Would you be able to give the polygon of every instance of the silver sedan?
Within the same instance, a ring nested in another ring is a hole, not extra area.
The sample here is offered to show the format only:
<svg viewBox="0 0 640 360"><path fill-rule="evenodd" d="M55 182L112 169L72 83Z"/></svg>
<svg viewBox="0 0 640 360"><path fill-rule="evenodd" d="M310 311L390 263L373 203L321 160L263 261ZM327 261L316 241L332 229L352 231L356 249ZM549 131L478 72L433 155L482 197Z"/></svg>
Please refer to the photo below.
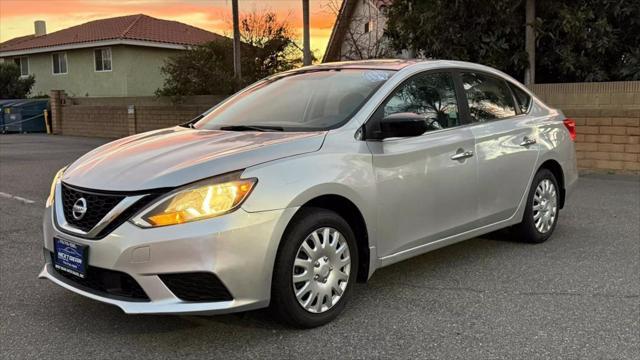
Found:
<svg viewBox="0 0 640 360"><path fill-rule="evenodd" d="M566 199L576 182L575 123L556 109L550 108L517 81L493 68L464 62L387 60L322 64L279 74L249 86L185 125L126 137L93 150L56 174L44 217L44 246L45 264L40 276L79 294L119 307L127 313L215 314L270 307L280 319L302 328L327 324L343 310L356 281L366 281L378 268L502 228L511 228L514 239L534 243L545 242L553 232Z"/></svg>

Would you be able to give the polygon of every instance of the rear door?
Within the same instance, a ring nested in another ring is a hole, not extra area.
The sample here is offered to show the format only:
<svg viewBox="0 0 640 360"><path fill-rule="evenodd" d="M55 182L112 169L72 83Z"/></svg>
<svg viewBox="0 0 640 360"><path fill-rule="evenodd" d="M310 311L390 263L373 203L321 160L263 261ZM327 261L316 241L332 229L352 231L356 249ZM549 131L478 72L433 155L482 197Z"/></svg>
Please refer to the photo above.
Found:
<svg viewBox="0 0 640 360"><path fill-rule="evenodd" d="M468 125L461 119L458 104L461 99L450 71L420 73L403 82L380 107L367 124L368 128L384 117L396 113L412 112L424 116L430 124L430 130L419 136L403 138L390 138L380 141L368 141L367 143L373 154L373 163L377 186L377 227L382 241L378 242L378 254L383 257L468 230L476 217L476 160L473 155L474 137Z"/></svg>
<svg viewBox="0 0 640 360"><path fill-rule="evenodd" d="M460 78L465 94L471 119L474 124L471 128L475 141L475 149L478 165L478 227L510 218L515 213L521 200L528 189L528 183L532 176L539 152L538 138L534 119L528 116L525 107L516 102L513 91L505 80L498 77L480 72L460 71Z"/></svg>

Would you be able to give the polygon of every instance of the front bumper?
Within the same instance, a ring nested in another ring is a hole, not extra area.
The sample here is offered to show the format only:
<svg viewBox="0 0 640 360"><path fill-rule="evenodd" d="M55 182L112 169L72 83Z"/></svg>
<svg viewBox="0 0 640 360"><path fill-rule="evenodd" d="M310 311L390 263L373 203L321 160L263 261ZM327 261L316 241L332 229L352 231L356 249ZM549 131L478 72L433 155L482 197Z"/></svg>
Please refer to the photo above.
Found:
<svg viewBox="0 0 640 360"><path fill-rule="evenodd" d="M232 213L216 218L178 225L157 228L143 229L126 222L104 238L97 240L88 240L62 232L54 225L52 208L46 208L44 220L44 239L45 265L39 277L46 278L67 289L89 298L120 307L127 314L157 314L162 313L185 314L215 314L242 311L264 307L269 304L272 272L279 242L286 226L298 208L250 213L240 209ZM88 291L63 277L53 267L50 254L53 250L53 237L68 240L89 246L88 266L121 272L131 276L140 286L149 298L146 302L116 298L103 294ZM226 287L233 297L231 301L202 302L184 301L173 294L158 275L191 272L206 272L215 274Z"/></svg>

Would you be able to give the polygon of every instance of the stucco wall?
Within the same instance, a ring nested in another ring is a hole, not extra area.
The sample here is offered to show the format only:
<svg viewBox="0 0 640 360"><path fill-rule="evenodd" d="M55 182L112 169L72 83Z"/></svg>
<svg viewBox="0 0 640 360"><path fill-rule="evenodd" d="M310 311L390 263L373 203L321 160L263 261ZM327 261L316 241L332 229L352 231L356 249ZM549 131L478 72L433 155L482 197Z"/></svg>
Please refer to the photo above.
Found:
<svg viewBox="0 0 640 360"><path fill-rule="evenodd" d="M123 47L122 54L123 60L127 64L122 68L127 70L123 75L126 82L127 91L124 96L130 97L133 96L147 96L154 95L155 91L164 84L164 77L161 72L161 68L164 64L166 59L179 54L180 50L163 49L146 47Z"/></svg>
<svg viewBox="0 0 640 360"><path fill-rule="evenodd" d="M166 59L176 54L178 50L128 46L112 46L112 71L100 72L95 71L94 58L94 48L67 50L67 74L53 74L52 67L52 53L32 54L27 56L29 63L29 72L35 76L35 83L31 93L32 96L45 95L54 89L63 89L70 96L80 97L85 96L93 97L98 96L148 96L153 95L156 89L162 86L164 79L161 73L160 69Z"/></svg>

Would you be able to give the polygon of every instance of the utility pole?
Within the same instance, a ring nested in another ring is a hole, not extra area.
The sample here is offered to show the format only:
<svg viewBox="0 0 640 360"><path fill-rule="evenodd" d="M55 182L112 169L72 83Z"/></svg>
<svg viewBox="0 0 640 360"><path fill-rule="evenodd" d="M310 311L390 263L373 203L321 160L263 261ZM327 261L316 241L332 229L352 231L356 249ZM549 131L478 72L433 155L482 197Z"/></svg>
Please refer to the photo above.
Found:
<svg viewBox="0 0 640 360"><path fill-rule="evenodd" d="M525 85L528 86L535 84L535 52L536 48L535 39L535 0L526 0L526 23L525 46L526 51L528 55L528 60L529 64L525 72Z"/></svg>
<svg viewBox="0 0 640 360"><path fill-rule="evenodd" d="M303 10L303 66L311 65L310 37L309 13L309 0L302 0Z"/></svg>
<svg viewBox="0 0 640 360"><path fill-rule="evenodd" d="M233 55L234 73L234 77L239 80L241 77L241 48L240 50L241 45L240 38L239 21L238 4L238 0L232 0L232 7L233 29Z"/></svg>

